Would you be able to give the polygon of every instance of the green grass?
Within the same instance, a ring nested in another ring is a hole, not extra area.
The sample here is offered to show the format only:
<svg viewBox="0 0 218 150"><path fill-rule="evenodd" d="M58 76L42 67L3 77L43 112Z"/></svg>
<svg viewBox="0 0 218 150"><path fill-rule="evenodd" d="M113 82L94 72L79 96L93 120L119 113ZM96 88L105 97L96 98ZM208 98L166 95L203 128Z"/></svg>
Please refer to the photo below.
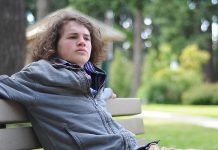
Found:
<svg viewBox="0 0 218 150"><path fill-rule="evenodd" d="M217 143L218 135L218 130L216 129L206 128L195 125L186 124L160 120L152 119L144 119L145 130L145 134L138 137L143 138L144 138L148 141L150 141L158 139L160 140L160 144L159 142L160 147L172 147L180 149L186 149L191 148L205 150L218 150L218 141Z"/></svg>
<svg viewBox="0 0 218 150"><path fill-rule="evenodd" d="M218 105L185 105L177 105L159 104L146 104L142 106L143 111L144 110L155 111L161 111L170 112L178 114L190 115L195 116L202 116L213 117L218 118Z"/></svg>

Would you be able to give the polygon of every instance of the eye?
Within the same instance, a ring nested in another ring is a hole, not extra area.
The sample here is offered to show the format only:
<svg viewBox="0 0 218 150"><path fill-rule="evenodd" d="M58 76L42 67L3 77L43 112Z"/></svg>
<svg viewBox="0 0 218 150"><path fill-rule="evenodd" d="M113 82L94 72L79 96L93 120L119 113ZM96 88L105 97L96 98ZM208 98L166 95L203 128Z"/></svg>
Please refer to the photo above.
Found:
<svg viewBox="0 0 218 150"><path fill-rule="evenodd" d="M87 36L83 38L87 41L90 41L91 38L88 36Z"/></svg>
<svg viewBox="0 0 218 150"><path fill-rule="evenodd" d="M76 36L70 36L69 39L76 39L78 37Z"/></svg>

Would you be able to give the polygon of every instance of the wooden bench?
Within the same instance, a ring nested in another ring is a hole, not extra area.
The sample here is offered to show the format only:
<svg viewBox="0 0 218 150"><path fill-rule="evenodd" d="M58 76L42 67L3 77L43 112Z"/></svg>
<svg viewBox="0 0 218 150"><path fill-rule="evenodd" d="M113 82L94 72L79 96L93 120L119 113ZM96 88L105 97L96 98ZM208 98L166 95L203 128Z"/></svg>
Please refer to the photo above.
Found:
<svg viewBox="0 0 218 150"><path fill-rule="evenodd" d="M28 119L24 108L20 104L13 102L5 101L1 99L0 100L0 124L6 124L6 128L4 128L0 129L0 150L32 149L41 148L41 146L30 124ZM136 134L143 134L144 132L143 120L140 118L132 117L123 119L123 117L116 117L119 116L130 116L138 114L142 113L141 112L141 104L139 99L135 98L116 98L118 99L109 100L107 104L107 108L111 113L113 117L127 129ZM145 143L145 141L143 140L137 140L138 144L141 145Z"/></svg>

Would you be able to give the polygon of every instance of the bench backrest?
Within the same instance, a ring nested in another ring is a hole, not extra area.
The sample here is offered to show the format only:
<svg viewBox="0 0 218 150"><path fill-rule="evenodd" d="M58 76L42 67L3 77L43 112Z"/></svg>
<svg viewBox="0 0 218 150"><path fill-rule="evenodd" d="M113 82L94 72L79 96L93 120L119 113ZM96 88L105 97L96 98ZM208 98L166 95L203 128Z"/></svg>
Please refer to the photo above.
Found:
<svg viewBox="0 0 218 150"><path fill-rule="evenodd" d="M27 117L25 110L22 105L19 104L14 102L4 101L5 100L0 99L0 124L6 124L6 128L4 128L0 129L0 149L4 150L11 149L31 149L40 148L41 146L36 136L35 135ZM130 118L120 119L120 117L116 118L118 116L129 116L139 114L141 113L141 104L139 99L135 98L116 98L118 99L109 100L107 104L107 108L112 115L120 123L127 129L136 134L143 134L144 132L143 120L139 118L132 117ZM145 142L140 140L139 141L139 145L143 144Z"/></svg>

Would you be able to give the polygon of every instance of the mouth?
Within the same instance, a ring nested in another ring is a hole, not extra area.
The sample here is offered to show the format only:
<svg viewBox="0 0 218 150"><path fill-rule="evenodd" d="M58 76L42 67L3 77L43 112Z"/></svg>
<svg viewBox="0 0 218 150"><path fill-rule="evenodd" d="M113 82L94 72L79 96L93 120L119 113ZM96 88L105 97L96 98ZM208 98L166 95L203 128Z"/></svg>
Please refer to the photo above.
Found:
<svg viewBox="0 0 218 150"><path fill-rule="evenodd" d="M77 49L76 52L83 53L87 53L87 50L83 49Z"/></svg>

